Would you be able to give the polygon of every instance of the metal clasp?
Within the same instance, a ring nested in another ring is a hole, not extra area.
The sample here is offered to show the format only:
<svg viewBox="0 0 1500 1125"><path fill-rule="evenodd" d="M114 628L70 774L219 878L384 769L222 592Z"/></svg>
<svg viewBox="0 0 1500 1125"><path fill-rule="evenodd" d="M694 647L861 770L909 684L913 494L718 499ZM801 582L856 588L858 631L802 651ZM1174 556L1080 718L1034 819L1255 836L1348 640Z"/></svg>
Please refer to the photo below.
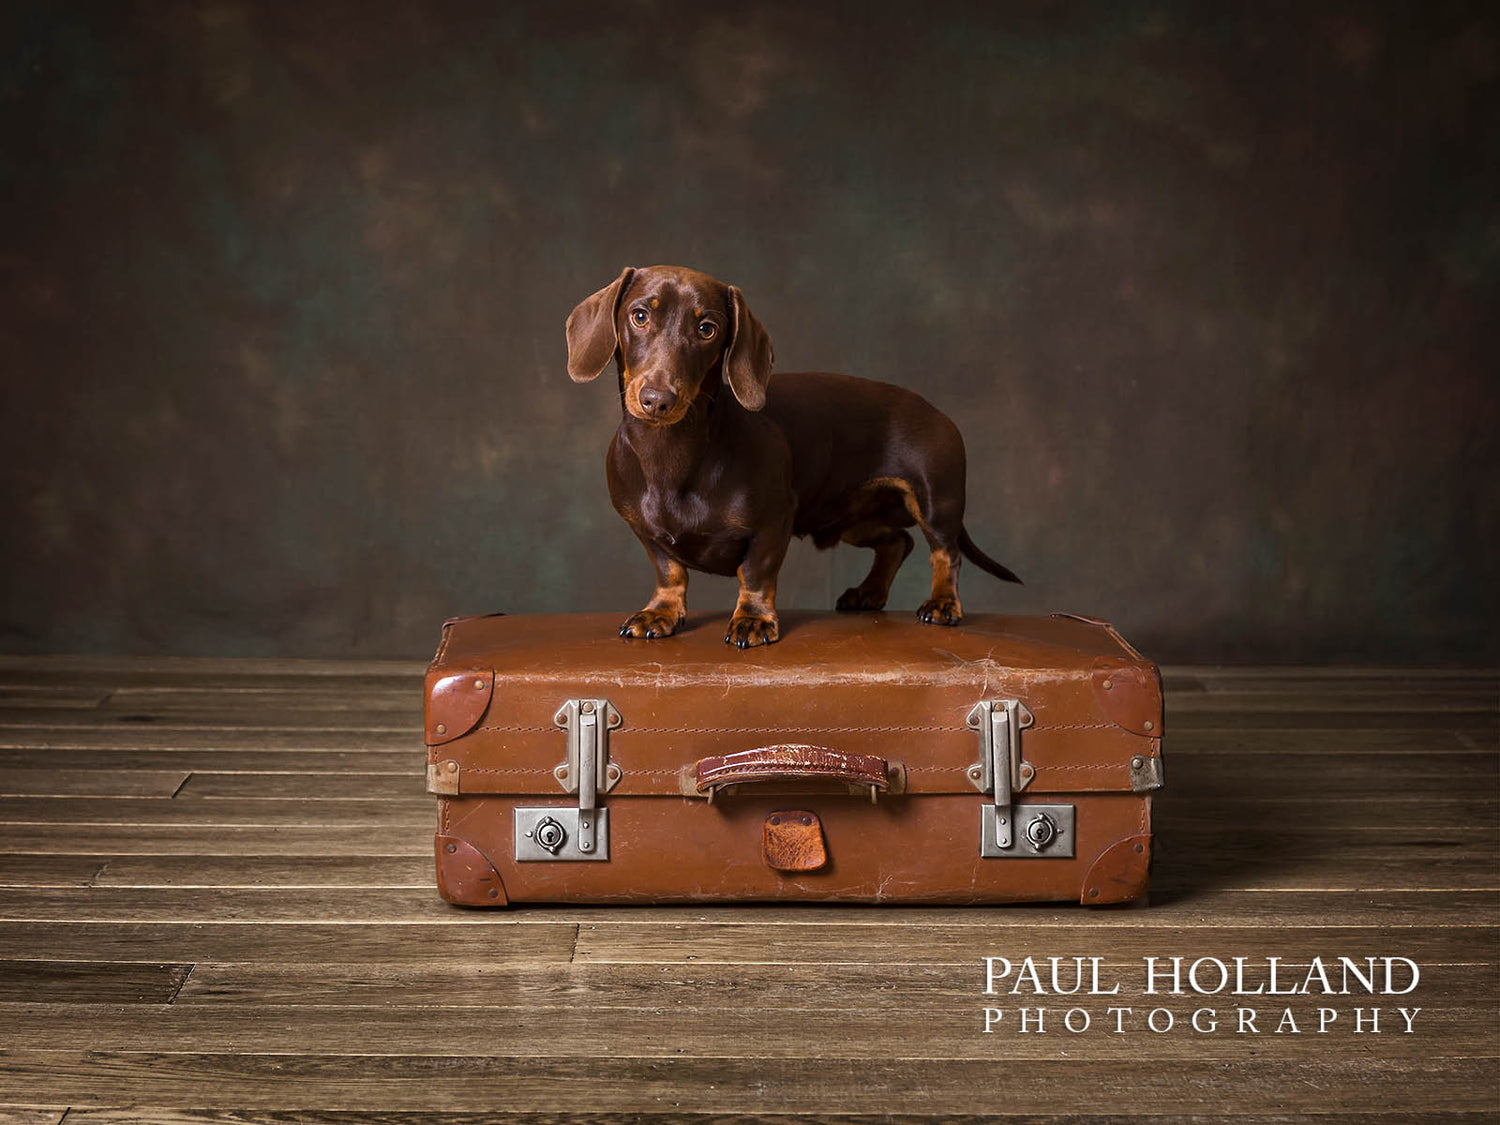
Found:
<svg viewBox="0 0 1500 1125"><path fill-rule="evenodd" d="M622 776L620 768L609 761L608 732L623 723L619 714L606 699L569 699L554 716L554 722L567 733L567 758L552 771L565 791L578 794L577 806L518 807L514 810L516 857L517 861L584 860L605 860L609 859L608 810L598 806L599 794L611 790Z"/></svg>
<svg viewBox="0 0 1500 1125"><path fill-rule="evenodd" d="M979 761L966 771L970 781L983 793L992 795L993 801L981 807L980 855L987 858L1070 857L1074 854L1074 807L1070 805L1015 805L1014 795L1026 789L1035 777L1035 768L1022 758L1022 731L1034 724L1034 716L1021 701L1014 699L983 700L970 709L966 724L980 736ZM1015 821L1020 814L1030 814L1030 820L1018 836Z"/></svg>

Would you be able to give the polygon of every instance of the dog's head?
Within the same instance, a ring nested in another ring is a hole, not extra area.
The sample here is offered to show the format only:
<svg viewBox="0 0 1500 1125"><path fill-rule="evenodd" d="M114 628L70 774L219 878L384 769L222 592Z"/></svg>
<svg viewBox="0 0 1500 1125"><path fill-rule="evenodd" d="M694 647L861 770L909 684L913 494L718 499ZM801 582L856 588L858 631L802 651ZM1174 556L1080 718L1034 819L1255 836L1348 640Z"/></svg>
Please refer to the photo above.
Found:
<svg viewBox="0 0 1500 1125"><path fill-rule="evenodd" d="M748 308L739 289L692 270L668 265L624 270L615 281L578 304L567 319L568 371L574 382L595 380L615 355L620 359L626 411L653 424L670 425L686 416L706 377L718 370L740 404L751 410L762 409L773 361L769 337Z"/></svg>

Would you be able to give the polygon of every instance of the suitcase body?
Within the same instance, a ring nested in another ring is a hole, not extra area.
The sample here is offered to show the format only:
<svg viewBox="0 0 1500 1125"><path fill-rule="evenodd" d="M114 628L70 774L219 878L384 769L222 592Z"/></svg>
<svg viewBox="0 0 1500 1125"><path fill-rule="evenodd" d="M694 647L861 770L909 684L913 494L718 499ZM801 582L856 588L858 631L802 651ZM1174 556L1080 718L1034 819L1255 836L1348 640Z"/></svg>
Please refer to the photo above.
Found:
<svg viewBox="0 0 1500 1125"><path fill-rule="evenodd" d="M923 625L904 615L786 614L780 643L742 651L724 644L718 623L703 621L668 639L623 641L609 615L493 616L450 620L426 679L427 788L438 796L437 885L444 899L459 904L813 901L956 904L1070 900L1099 905L1134 900L1146 891L1151 850L1151 793L1161 785L1162 700L1158 670L1105 623L1084 618L972 616L956 629Z"/></svg>

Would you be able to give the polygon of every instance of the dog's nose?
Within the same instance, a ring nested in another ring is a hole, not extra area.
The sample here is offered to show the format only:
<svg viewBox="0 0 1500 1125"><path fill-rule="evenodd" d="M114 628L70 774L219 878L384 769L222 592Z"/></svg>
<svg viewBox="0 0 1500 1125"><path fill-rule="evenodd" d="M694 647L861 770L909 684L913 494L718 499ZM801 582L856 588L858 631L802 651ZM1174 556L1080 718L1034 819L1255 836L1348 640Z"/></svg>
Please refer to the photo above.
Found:
<svg viewBox="0 0 1500 1125"><path fill-rule="evenodd" d="M648 415L657 416L663 416L669 413L677 401L677 394L669 388L654 386L646 386L641 388L638 397L641 407Z"/></svg>

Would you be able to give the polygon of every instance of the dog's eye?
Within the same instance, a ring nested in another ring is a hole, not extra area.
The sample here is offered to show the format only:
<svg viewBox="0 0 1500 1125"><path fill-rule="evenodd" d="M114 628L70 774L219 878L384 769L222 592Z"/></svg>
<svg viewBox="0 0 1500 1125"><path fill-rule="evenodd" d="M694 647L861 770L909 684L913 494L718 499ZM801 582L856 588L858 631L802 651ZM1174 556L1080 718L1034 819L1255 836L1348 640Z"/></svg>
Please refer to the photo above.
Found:
<svg viewBox="0 0 1500 1125"><path fill-rule="evenodd" d="M698 328L699 337L705 341L711 340L715 337L717 330L717 326L711 321L706 320L699 323Z"/></svg>
<svg viewBox="0 0 1500 1125"><path fill-rule="evenodd" d="M631 313L631 318L634 324L639 327L644 327L647 323L649 316L648 312L643 308L636 308Z"/></svg>

